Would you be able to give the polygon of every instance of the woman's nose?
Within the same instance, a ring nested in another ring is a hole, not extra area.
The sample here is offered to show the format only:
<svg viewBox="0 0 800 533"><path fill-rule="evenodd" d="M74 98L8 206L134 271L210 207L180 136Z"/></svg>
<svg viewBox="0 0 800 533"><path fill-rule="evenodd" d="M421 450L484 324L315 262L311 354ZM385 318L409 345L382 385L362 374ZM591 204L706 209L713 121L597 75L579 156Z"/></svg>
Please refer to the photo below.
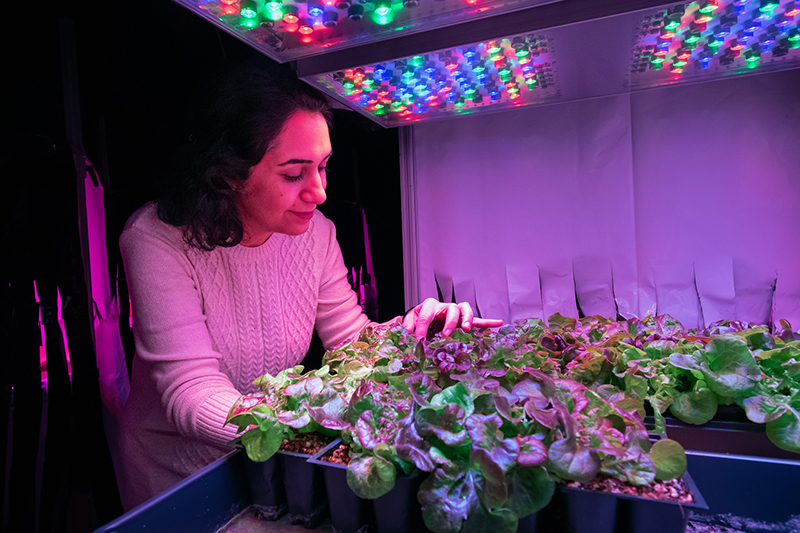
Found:
<svg viewBox="0 0 800 533"><path fill-rule="evenodd" d="M327 183L326 176L324 172L315 171L314 175L308 182L308 186L304 189L302 199L306 202L318 205L324 203L327 197L325 190Z"/></svg>

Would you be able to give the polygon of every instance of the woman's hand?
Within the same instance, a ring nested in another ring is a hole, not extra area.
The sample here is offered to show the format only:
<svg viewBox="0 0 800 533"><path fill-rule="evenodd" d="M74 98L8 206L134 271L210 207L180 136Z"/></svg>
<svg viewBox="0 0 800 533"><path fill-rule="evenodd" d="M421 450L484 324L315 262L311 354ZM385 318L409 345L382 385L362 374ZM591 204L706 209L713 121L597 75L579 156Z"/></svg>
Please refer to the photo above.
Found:
<svg viewBox="0 0 800 533"><path fill-rule="evenodd" d="M403 326L419 340L425 339L429 335L440 331L445 335L450 335L458 326L467 332L473 327L500 327L504 321L497 319L489 319L475 318L474 313L469 304L464 302L458 304L452 303L443 303L433 298L428 298L409 312L403 319Z"/></svg>

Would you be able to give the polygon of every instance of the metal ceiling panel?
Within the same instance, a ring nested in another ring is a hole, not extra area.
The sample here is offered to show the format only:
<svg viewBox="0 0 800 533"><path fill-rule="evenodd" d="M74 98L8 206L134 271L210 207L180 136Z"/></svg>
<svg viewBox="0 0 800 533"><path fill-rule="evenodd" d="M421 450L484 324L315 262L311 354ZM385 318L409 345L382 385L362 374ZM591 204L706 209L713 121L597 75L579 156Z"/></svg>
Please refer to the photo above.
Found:
<svg viewBox="0 0 800 533"><path fill-rule="evenodd" d="M385 43L298 62L298 75L339 101L386 127L432 120L637 91L674 84L712 81L738 75L757 74L800 67L799 6L786 0L707 0L668 4L649 2L605 2L603 7L586 1L573 0L461 25Z"/></svg>

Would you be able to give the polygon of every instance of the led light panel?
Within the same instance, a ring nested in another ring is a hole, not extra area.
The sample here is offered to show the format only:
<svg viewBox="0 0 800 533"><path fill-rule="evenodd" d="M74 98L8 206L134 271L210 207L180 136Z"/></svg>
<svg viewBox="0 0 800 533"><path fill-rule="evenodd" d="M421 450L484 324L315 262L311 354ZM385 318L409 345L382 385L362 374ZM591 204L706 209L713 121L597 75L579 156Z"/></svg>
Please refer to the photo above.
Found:
<svg viewBox="0 0 800 533"><path fill-rule="evenodd" d="M539 104L560 100L560 93L553 67L553 50L545 34L523 34L468 45L319 75L312 82L387 127L405 124L428 118L472 113L524 105Z"/></svg>
<svg viewBox="0 0 800 533"><path fill-rule="evenodd" d="M759 73L800 67L800 32L797 24L800 19L800 2L783 0L703 0L689 3L678 4L645 16L641 24L630 68L630 89L634 90L684 82L693 82L746 73Z"/></svg>
<svg viewBox="0 0 800 533"><path fill-rule="evenodd" d="M562 0L293 0L174 0L279 62L283 62L326 52L482 18L533 6L558 2Z"/></svg>

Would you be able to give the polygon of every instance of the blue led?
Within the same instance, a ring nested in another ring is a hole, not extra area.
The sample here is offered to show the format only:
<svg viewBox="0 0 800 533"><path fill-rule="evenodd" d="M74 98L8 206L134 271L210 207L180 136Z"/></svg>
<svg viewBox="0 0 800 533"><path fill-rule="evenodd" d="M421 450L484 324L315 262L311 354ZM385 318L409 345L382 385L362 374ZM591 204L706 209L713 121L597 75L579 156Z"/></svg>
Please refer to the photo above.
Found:
<svg viewBox="0 0 800 533"><path fill-rule="evenodd" d="M435 81L435 85L440 88L445 87L443 86L447 85L447 79L444 77L440 77Z"/></svg>
<svg viewBox="0 0 800 533"><path fill-rule="evenodd" d="M532 63L528 63L530 64L523 65L521 68L522 72L529 72L533 71L535 67L534 66Z"/></svg>
<svg viewBox="0 0 800 533"><path fill-rule="evenodd" d="M436 66L434 61L430 61L428 62L427 62L424 68L424 72L428 74L433 74L436 70Z"/></svg>
<svg viewBox="0 0 800 533"><path fill-rule="evenodd" d="M753 32L757 29L761 27L760 21L759 21L754 18L747 21L743 24L743 27L745 31Z"/></svg>
<svg viewBox="0 0 800 533"><path fill-rule="evenodd" d="M467 80L467 77L462 74L458 74L460 75L455 76L455 80L459 83L462 83Z"/></svg>
<svg viewBox="0 0 800 533"><path fill-rule="evenodd" d="M479 82L484 83L484 82L488 77L488 75L485 70L484 72L479 73L476 77Z"/></svg>
<svg viewBox="0 0 800 533"><path fill-rule="evenodd" d="M312 17L321 17L324 11L321 5L317 3L310 3L307 10L308 14Z"/></svg>
<svg viewBox="0 0 800 533"><path fill-rule="evenodd" d="M718 25L712 29L712 33L714 37L721 39L726 37L730 34L730 30L728 28Z"/></svg>
<svg viewBox="0 0 800 533"><path fill-rule="evenodd" d="M418 114L423 113L427 111L427 107L424 103L420 102L416 102L413 106L412 112Z"/></svg>
<svg viewBox="0 0 800 533"><path fill-rule="evenodd" d="M753 20L756 21L761 22L766 21L772 18L773 14L768 11L760 11L758 12L754 11L753 14L754 15Z"/></svg>
<svg viewBox="0 0 800 533"><path fill-rule="evenodd" d="M754 39L754 31L740 30L737 34L738 40L739 40L744 43L746 43Z"/></svg>
<svg viewBox="0 0 800 533"><path fill-rule="evenodd" d="M373 70L375 77L382 80L387 70L385 66L381 64L376 64Z"/></svg>
<svg viewBox="0 0 800 533"><path fill-rule="evenodd" d="M793 21L791 18L784 16L786 15L781 15L781 16L777 18L774 24L775 26L779 28L784 29L791 25Z"/></svg>
<svg viewBox="0 0 800 533"><path fill-rule="evenodd" d="M473 46L469 46L466 51L463 52L463 56L467 58L471 58L477 56L477 52L476 50Z"/></svg>

